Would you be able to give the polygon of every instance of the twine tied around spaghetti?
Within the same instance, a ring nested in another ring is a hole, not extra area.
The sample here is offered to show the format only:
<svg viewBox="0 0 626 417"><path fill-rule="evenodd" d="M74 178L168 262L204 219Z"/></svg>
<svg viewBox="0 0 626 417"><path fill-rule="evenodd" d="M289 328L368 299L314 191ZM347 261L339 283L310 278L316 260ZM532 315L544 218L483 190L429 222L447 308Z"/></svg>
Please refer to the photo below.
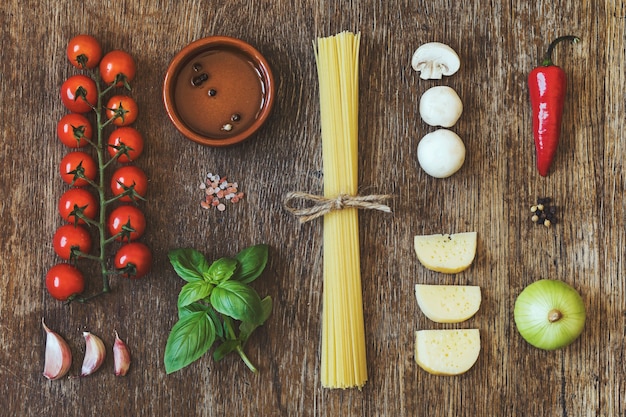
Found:
<svg viewBox="0 0 626 417"><path fill-rule="evenodd" d="M391 213L391 208L382 202L391 197L388 195L376 195L354 196L342 194L334 198L329 198L322 196L301 192L290 192L285 195L284 204L285 208L299 219L300 223L304 223L315 219L336 210L340 210L346 208L350 208L374 210ZM293 203L297 200L302 200L310 205L300 208L294 207Z"/></svg>

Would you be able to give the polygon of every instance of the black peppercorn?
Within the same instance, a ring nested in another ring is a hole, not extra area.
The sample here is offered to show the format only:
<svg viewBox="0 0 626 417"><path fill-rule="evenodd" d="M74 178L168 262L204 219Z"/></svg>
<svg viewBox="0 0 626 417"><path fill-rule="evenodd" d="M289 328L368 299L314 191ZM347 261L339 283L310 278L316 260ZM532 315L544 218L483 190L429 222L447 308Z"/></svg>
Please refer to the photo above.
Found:
<svg viewBox="0 0 626 417"><path fill-rule="evenodd" d="M551 199L548 197L538 197L536 205L531 206L530 210L532 215L531 217L531 221L537 224L543 225L546 227L550 227L551 225L556 223L556 207L551 205L550 206Z"/></svg>
<svg viewBox="0 0 626 417"><path fill-rule="evenodd" d="M192 78L192 85L198 87L196 86L201 86L204 82L208 80L209 77L207 73L203 73Z"/></svg>

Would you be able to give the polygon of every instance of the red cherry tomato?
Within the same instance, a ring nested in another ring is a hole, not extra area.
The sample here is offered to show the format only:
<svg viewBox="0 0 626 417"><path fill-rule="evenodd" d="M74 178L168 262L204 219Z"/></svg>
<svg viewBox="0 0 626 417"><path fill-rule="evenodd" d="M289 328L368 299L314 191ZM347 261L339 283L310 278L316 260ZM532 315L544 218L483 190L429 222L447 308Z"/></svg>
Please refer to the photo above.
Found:
<svg viewBox="0 0 626 417"><path fill-rule="evenodd" d="M82 226L68 224L59 227L53 237L53 247L58 256L65 260L69 260L73 258L72 249L76 249L83 253L90 253L92 246L92 240L88 231Z"/></svg>
<svg viewBox="0 0 626 417"><path fill-rule="evenodd" d="M59 200L58 209L60 214L63 219L70 223L86 224L83 219L78 217L78 213L81 212L83 216L89 219L94 219L98 211L98 204L94 195L85 189L81 188L71 188L64 193Z"/></svg>
<svg viewBox="0 0 626 417"><path fill-rule="evenodd" d="M86 139L90 140L93 136L93 130L92 125L88 119L84 115L77 113L70 113L61 118L57 124L57 135L63 144L71 148L81 148L87 145L88 143Z"/></svg>
<svg viewBox="0 0 626 417"><path fill-rule="evenodd" d="M138 111L138 107L136 101L130 97L125 95L114 95L108 101L106 107L106 115L108 119L113 119L112 123L117 126L126 126L133 123L137 119Z"/></svg>
<svg viewBox="0 0 626 417"><path fill-rule="evenodd" d="M105 55L100 62L99 66L101 78L105 83L110 85L114 83L117 77L116 87L120 87L134 79L136 71L136 65L132 56L125 51L117 50L113 50Z"/></svg>
<svg viewBox="0 0 626 417"><path fill-rule="evenodd" d="M147 182L148 182L146 174L139 168L133 165L129 165L120 168L113 173L111 180L111 189L114 196L118 196L124 193L127 188L133 187L136 194L137 194L141 197L145 197L147 190ZM120 201L128 202L134 200L131 195L126 195L120 198Z"/></svg>
<svg viewBox="0 0 626 417"><path fill-rule="evenodd" d="M53 266L47 273L45 279L46 288L52 297L61 301L66 301L71 297L82 293L84 289L84 278L81 272L75 267L66 263L62 263Z"/></svg>
<svg viewBox="0 0 626 417"><path fill-rule="evenodd" d="M119 152L123 152L118 156L118 161L124 163L134 161L143 153L144 143L143 137L139 131L131 127L121 127L114 130L110 135L108 139L108 148L109 154L113 157Z"/></svg>
<svg viewBox="0 0 626 417"><path fill-rule="evenodd" d="M142 243L138 242L134 242L123 245L117 252L115 258L115 266L122 275L128 278L137 279L146 275L150 270L152 262L152 255L150 249Z"/></svg>
<svg viewBox="0 0 626 417"><path fill-rule="evenodd" d="M146 221L143 212L135 206L129 205L122 205L112 211L109 216L107 225L111 236L122 234L116 238L117 240L134 241L143 235L146 227ZM129 228L135 229L132 232L127 229Z"/></svg>
<svg viewBox="0 0 626 417"><path fill-rule="evenodd" d="M74 75L70 77L62 84L60 92L62 101L65 107L69 110L76 113L86 113L92 110L92 106L96 106L98 93L96 84L90 77L83 75Z"/></svg>
<svg viewBox="0 0 626 417"><path fill-rule="evenodd" d="M70 40L67 47L67 56L71 64L76 67L82 69L87 68L91 69L96 67L102 58L102 49L100 43L93 36L83 34L75 37Z"/></svg>
<svg viewBox="0 0 626 417"><path fill-rule="evenodd" d="M92 181L95 180L98 168L94 159L89 154L79 151L74 152L70 152L62 158L60 165L60 173L63 180L67 183L79 187L84 186L89 184L86 178Z"/></svg>

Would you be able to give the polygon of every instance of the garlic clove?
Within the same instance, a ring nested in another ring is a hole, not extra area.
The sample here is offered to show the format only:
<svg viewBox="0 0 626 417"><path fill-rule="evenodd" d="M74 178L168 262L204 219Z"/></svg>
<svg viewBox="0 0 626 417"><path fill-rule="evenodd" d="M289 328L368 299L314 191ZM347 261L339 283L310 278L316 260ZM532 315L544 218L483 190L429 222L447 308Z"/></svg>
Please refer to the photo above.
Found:
<svg viewBox="0 0 626 417"><path fill-rule="evenodd" d="M113 348L114 362L114 368L116 376L125 376L127 373L130 366L131 360L130 354L129 350L127 346L119 337L117 331L115 331L115 340Z"/></svg>
<svg viewBox="0 0 626 417"><path fill-rule="evenodd" d="M97 371L104 361L106 355L104 343L100 338L88 332L82 332L85 339L86 347L85 355L81 370L81 376L87 376Z"/></svg>
<svg viewBox="0 0 626 417"><path fill-rule="evenodd" d="M50 380L56 380L62 378L69 371L72 360L72 354L68 344L62 337L47 327L42 317L42 324L46 334L45 361L43 375Z"/></svg>

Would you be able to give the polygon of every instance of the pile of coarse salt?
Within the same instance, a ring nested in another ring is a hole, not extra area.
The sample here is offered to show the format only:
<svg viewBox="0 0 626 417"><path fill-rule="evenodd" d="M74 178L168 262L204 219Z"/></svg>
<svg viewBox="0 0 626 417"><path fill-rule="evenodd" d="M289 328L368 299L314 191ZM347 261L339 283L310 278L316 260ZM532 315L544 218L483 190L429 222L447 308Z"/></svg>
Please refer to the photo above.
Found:
<svg viewBox="0 0 626 417"><path fill-rule="evenodd" d="M220 211L224 211L228 202L234 204L239 202L244 197L244 193L238 190L238 186L237 182L228 182L226 177L222 177L218 174L208 173L204 182L200 184L200 189L204 190L205 194L205 197L200 204L202 208L207 209L214 207Z"/></svg>

